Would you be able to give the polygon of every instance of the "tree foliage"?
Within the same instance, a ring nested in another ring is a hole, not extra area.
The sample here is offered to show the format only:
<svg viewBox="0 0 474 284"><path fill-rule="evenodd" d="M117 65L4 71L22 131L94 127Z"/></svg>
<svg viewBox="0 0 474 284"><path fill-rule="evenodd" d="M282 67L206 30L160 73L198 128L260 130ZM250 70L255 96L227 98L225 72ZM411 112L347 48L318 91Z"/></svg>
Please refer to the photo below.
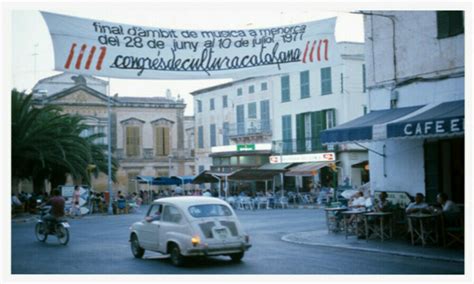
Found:
<svg viewBox="0 0 474 284"><path fill-rule="evenodd" d="M50 105L39 107L34 107L32 101L34 96L12 90L12 178L20 180L25 179L32 180L34 185L39 184L46 179L50 181L53 187L65 183L67 175L71 175L74 179L80 179L86 183L90 183L89 166L95 165L93 172L96 177L99 172L107 173L107 146L94 143L96 139L102 137L103 134L94 134L88 137L81 137L80 133L87 128L81 116L61 113L61 108ZM117 168L117 161L113 159L113 174Z"/></svg>

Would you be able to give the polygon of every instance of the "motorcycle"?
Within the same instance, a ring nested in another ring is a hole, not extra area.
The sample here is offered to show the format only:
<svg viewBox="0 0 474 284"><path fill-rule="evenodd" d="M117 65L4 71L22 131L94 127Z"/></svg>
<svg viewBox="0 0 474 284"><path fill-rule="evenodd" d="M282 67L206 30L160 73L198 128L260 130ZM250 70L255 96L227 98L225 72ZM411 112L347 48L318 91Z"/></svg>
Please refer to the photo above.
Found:
<svg viewBox="0 0 474 284"><path fill-rule="evenodd" d="M44 217L48 214L51 209L51 206L44 206L39 208L40 212L40 217L39 217L35 227L35 233L37 240L44 243L47 239L48 235L54 235L57 237L60 244L65 245L69 242L69 229L70 225L67 221L63 219L55 221L44 220Z"/></svg>

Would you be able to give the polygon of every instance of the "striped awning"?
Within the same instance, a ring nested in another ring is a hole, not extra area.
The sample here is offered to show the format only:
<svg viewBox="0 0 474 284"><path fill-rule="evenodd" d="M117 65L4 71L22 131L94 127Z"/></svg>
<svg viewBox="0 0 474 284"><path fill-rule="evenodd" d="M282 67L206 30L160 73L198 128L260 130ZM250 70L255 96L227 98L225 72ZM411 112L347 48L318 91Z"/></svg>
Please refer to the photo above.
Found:
<svg viewBox="0 0 474 284"><path fill-rule="evenodd" d="M312 162L310 163L304 163L290 168L288 172L285 173L286 176L313 176L317 175L318 171L319 170L324 167L328 166L332 164L337 162Z"/></svg>

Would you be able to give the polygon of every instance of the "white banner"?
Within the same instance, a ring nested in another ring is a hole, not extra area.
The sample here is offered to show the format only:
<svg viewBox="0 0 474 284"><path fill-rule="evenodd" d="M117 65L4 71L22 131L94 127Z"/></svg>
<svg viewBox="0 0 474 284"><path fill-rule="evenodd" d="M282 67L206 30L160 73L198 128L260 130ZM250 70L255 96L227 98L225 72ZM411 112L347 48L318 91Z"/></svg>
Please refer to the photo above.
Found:
<svg viewBox="0 0 474 284"><path fill-rule="evenodd" d="M53 41L55 64L55 70L106 77L137 79L190 79L237 78L269 75L304 70L314 66L323 67L334 65L339 59L334 34L336 18L312 22L262 29L232 30L182 30L137 26L86 19L42 12Z"/></svg>
<svg viewBox="0 0 474 284"><path fill-rule="evenodd" d="M282 156L277 155L271 156L269 157L269 161L271 164L282 163L292 163L315 162L326 162L335 161L335 153L333 152L328 152L324 153L313 153L309 154L291 155L280 155Z"/></svg>

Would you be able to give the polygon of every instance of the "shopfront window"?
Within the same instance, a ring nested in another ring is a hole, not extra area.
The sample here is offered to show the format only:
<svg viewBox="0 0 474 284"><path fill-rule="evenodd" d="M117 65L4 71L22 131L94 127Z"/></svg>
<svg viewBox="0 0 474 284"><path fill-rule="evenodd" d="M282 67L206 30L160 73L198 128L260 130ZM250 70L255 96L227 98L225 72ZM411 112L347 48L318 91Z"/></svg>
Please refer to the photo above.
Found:
<svg viewBox="0 0 474 284"><path fill-rule="evenodd" d="M257 163L257 157L255 156L241 156L240 159L240 165L256 165Z"/></svg>

